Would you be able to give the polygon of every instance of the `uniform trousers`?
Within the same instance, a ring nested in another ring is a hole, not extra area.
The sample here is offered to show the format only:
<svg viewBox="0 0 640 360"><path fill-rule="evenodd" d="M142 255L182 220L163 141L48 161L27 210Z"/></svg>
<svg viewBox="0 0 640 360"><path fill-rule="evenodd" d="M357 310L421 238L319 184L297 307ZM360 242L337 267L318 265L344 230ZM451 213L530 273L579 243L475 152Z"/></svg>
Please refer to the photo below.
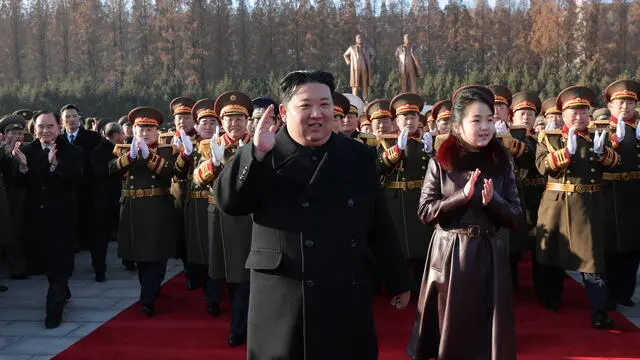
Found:
<svg viewBox="0 0 640 360"><path fill-rule="evenodd" d="M198 282L203 284L203 290L208 305L209 304L217 304L220 302L221 294L221 285L220 280L214 279L211 278L208 273L209 272L208 265L204 264L191 264L193 276Z"/></svg>
<svg viewBox="0 0 640 360"><path fill-rule="evenodd" d="M605 259L607 275L607 286L613 300L629 300L633 296L636 286L636 280L638 268L640 261L640 251L626 253L614 252L606 252Z"/></svg>
<svg viewBox="0 0 640 360"><path fill-rule="evenodd" d="M49 285L46 298L46 315L61 316L63 312L65 303L71 296L70 290L68 284L69 277L60 275L47 275Z"/></svg>
<svg viewBox="0 0 640 360"><path fill-rule="evenodd" d="M227 283L231 300L231 334L236 335L241 335L246 333L247 329L250 283Z"/></svg>
<svg viewBox="0 0 640 360"><path fill-rule="evenodd" d="M603 277L597 273L581 273L582 278L590 305L593 312L607 313L608 309L608 292L606 284ZM565 277L565 270L561 268L552 266L540 265L540 275L542 280L541 289L542 300L551 301L560 303L562 297L564 277Z"/></svg>
<svg viewBox="0 0 640 360"><path fill-rule="evenodd" d="M161 260L163 261L145 262L137 262L138 276L141 287L140 294L140 303L147 306L152 305L159 292L166 273L167 264L167 260Z"/></svg>

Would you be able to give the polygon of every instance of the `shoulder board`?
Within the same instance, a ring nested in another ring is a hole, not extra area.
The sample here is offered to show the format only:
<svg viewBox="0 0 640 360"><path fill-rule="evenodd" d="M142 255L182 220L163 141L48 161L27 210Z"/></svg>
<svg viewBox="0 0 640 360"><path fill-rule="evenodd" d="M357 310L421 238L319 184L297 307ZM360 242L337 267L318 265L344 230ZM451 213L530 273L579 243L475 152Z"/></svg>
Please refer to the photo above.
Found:
<svg viewBox="0 0 640 360"><path fill-rule="evenodd" d="M441 135L437 135L434 140L434 149L437 150L440 146L450 135L448 134L439 134Z"/></svg>
<svg viewBox="0 0 640 360"><path fill-rule="evenodd" d="M597 120L593 122L596 127L609 127L610 124L613 124L608 120Z"/></svg>
<svg viewBox="0 0 640 360"><path fill-rule="evenodd" d="M210 139L200 140L198 147L198 151L202 156L202 157L206 159L210 159L211 158L211 154L210 145L211 141Z"/></svg>
<svg viewBox="0 0 640 360"><path fill-rule="evenodd" d="M159 144L158 146L158 150L163 149L171 149L173 155L178 153L178 148L175 146L171 144Z"/></svg>
<svg viewBox="0 0 640 360"><path fill-rule="evenodd" d="M358 137L366 139L377 139L376 135L365 133L360 132Z"/></svg>
<svg viewBox="0 0 640 360"><path fill-rule="evenodd" d="M510 138L513 136L509 133L500 133L502 134L497 134L496 137L499 138L503 139L506 138Z"/></svg>
<svg viewBox="0 0 640 360"><path fill-rule="evenodd" d="M396 134L383 134L379 136L379 138L384 139L397 139L398 137L398 135Z"/></svg>
<svg viewBox="0 0 640 360"><path fill-rule="evenodd" d="M524 125L510 125L509 128L511 130L527 130L528 128Z"/></svg>
<svg viewBox="0 0 640 360"><path fill-rule="evenodd" d="M130 144L118 144L114 147L113 154L116 156L121 156L128 152L130 149Z"/></svg>
<svg viewBox="0 0 640 360"><path fill-rule="evenodd" d="M159 144L171 144L172 140L175 135L175 132L167 132L165 133L161 133L159 136L158 140Z"/></svg>
<svg viewBox="0 0 640 360"><path fill-rule="evenodd" d="M554 129L556 130L549 130L541 131L540 134L551 135L562 135L562 130L558 129Z"/></svg>

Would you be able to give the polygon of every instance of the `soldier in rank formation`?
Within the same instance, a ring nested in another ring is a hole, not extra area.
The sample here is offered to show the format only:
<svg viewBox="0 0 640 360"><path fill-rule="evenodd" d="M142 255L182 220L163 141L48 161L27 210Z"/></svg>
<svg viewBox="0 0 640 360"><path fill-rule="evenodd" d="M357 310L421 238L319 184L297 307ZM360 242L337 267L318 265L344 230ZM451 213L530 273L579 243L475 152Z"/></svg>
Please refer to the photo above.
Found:
<svg viewBox="0 0 640 360"><path fill-rule="evenodd" d="M242 147L254 145L254 135L268 130L275 133L287 128L287 106L265 96L252 99L241 91L231 91L197 101L183 96L170 101L169 112L176 131L160 132L166 117L159 110L142 105L117 120L95 119L90 131L82 128L80 108L66 104L59 112L19 110L0 119L0 217L4 220L0 248L12 279L24 279L31 275L46 274L49 281L45 326L53 329L61 324L65 303L71 296L67 282L72 273L74 253L90 249L97 282L107 281L106 245L110 239L118 241L118 255L127 269L139 273L141 310L149 317L157 314L155 305L170 257L183 261L186 287L191 290L202 288L206 299L202 310L218 318L223 294L228 294L231 302L228 346L242 345L251 329L250 293L252 273L260 270L289 272L294 264L285 259L251 256L268 250L251 247L256 240L254 218L250 215L227 214L219 205L216 193L225 193L228 182L218 181L224 171L238 171L238 182L249 180L251 170L233 168ZM542 102L537 93L526 90L514 93L503 85L476 86L463 90L461 98L476 96L491 112L478 121L491 121L491 134L507 157L518 197L509 201L519 209L521 219L509 229L498 227L489 231L507 260L504 271L511 274L509 290L518 291L518 268L524 253L530 253L534 290L543 307L554 313L562 306L563 283L567 270L580 271L591 308L591 326L598 329L614 326L608 312L619 306L635 306L632 300L640 258L640 242L634 234L633 222L640 217L640 208L633 199L640 196L640 131L636 107L640 93L640 81L619 80L607 86L601 100L589 87L573 86ZM463 151L474 151L464 147L465 113L477 109L468 103L456 105L456 99L443 99L426 108L422 95L404 92L391 99L375 99L365 103L356 95L331 91L331 97L321 99L333 114L328 124L334 137L350 139L376 160L377 184L387 206L394 231L392 236L402 251L412 294L433 281L435 255L448 258L455 249L441 239L433 246L431 236L442 236L444 224L424 219L456 219L469 239L486 236L462 210L431 215L434 190L427 186L430 163L438 163L440 181L462 186L475 176L473 171L447 172L443 162L454 143ZM384 268L366 246L366 270L381 278ZM309 163L300 164L314 183L315 155L311 151ZM297 248L322 246L317 239L301 241ZM486 196L490 189L480 187L477 193ZM353 238L350 246L358 249L360 240ZM283 234L282 242L299 241ZM274 170L279 174L288 171L286 165ZM431 199L421 206L421 197ZM305 153L302 147L291 151Z"/></svg>

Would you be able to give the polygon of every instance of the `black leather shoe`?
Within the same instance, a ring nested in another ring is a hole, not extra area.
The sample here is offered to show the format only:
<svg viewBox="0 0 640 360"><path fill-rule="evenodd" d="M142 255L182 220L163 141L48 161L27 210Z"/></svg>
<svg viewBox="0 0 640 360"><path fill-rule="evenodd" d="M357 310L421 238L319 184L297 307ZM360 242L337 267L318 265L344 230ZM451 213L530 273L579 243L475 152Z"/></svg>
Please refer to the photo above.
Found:
<svg viewBox="0 0 640 360"><path fill-rule="evenodd" d="M65 301L67 302L71 299L72 295L69 288L68 290L67 288L67 294L65 296Z"/></svg>
<svg viewBox="0 0 640 360"><path fill-rule="evenodd" d="M46 319L45 320L45 325L46 329L53 329L59 327L61 323L62 317L61 315L47 315Z"/></svg>
<svg viewBox="0 0 640 360"><path fill-rule="evenodd" d="M27 275L24 273L20 274L12 275L11 274L10 279L15 280L23 280L28 279Z"/></svg>
<svg viewBox="0 0 640 360"><path fill-rule="evenodd" d="M622 299L619 298L617 301L618 304L628 307L634 307L635 304L630 298Z"/></svg>
<svg viewBox="0 0 640 360"><path fill-rule="evenodd" d="M142 304L142 312L148 317L153 317L155 314L154 304Z"/></svg>
<svg viewBox="0 0 640 360"><path fill-rule="evenodd" d="M610 328L614 325L613 320L609 318L607 313L597 312L593 314L591 326L595 329L605 329Z"/></svg>
<svg viewBox="0 0 640 360"><path fill-rule="evenodd" d="M218 317L221 313L221 311L218 303L210 303L209 305L208 303L207 311L210 315L214 317Z"/></svg>
<svg viewBox="0 0 640 360"><path fill-rule="evenodd" d="M106 277L105 273L97 273L95 276L95 281L99 283L102 283L106 281Z"/></svg>
<svg viewBox="0 0 640 360"><path fill-rule="evenodd" d="M0 292L4 292L8 291L8 287L5 285L0 285Z"/></svg>
<svg viewBox="0 0 640 360"><path fill-rule="evenodd" d="M235 335L237 334L231 334L228 339L228 346L231 347L235 347L243 345L245 342L245 334L241 334Z"/></svg>

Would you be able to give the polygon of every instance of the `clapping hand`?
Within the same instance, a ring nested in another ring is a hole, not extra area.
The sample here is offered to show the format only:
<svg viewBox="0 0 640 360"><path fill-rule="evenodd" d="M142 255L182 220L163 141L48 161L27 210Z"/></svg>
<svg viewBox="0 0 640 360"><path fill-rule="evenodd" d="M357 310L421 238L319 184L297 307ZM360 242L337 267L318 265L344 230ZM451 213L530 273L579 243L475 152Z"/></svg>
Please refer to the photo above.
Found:
<svg viewBox="0 0 640 360"><path fill-rule="evenodd" d="M183 145L184 151L183 151L186 156L192 155L191 154L193 150L193 144L189 136L187 136L184 130L179 130L180 140Z"/></svg>
<svg viewBox="0 0 640 360"><path fill-rule="evenodd" d="M575 128L572 126L568 131L567 144L566 146L568 151L570 155L574 155L576 153L577 149L577 137L575 133Z"/></svg>
<svg viewBox="0 0 640 360"><path fill-rule="evenodd" d="M11 153L13 157L17 160L21 169L26 169L28 164L27 165L27 161L26 157L20 148L21 144L19 141L15 141L14 147Z"/></svg>
<svg viewBox="0 0 640 360"><path fill-rule="evenodd" d="M431 153L433 150L433 138L431 134L427 132L423 135L423 143L424 147L423 149L425 153Z"/></svg>
<svg viewBox="0 0 640 360"><path fill-rule="evenodd" d="M49 152L48 157L49 162L52 167L56 167L58 165L57 152L57 145L54 145L53 149Z"/></svg>
<svg viewBox="0 0 640 360"><path fill-rule="evenodd" d="M138 141L136 137L133 137L130 147L129 157L132 159L134 159L137 157L139 148L138 143Z"/></svg>
<svg viewBox="0 0 640 360"><path fill-rule="evenodd" d="M626 134L625 123L623 120L619 119L616 128L616 135L618 139L619 142L622 142Z"/></svg>
<svg viewBox="0 0 640 360"><path fill-rule="evenodd" d="M494 189L492 181L492 179L484 179L484 183L482 193L482 204L486 206L490 202L492 198L494 193Z"/></svg>
<svg viewBox="0 0 640 360"><path fill-rule="evenodd" d="M398 147L400 150L404 150L406 147L408 139L409 131L409 130L406 126L401 132L399 136L398 137L397 143Z"/></svg>
<svg viewBox="0 0 640 360"><path fill-rule="evenodd" d="M139 149L143 159L147 159L150 153L150 152L145 140L143 139L139 139L138 142Z"/></svg>
<svg viewBox="0 0 640 360"><path fill-rule="evenodd" d="M594 147L593 151L597 154L597 155L602 156L604 152L604 146L606 133L607 132L603 130L600 134L596 129L593 141Z"/></svg>
<svg viewBox="0 0 640 360"><path fill-rule="evenodd" d="M550 120L545 127L546 132L547 131L550 131L556 129L556 126L555 121Z"/></svg>
<svg viewBox="0 0 640 360"><path fill-rule="evenodd" d="M218 143L218 139L220 135L220 127L216 125L216 130L214 136L210 140L211 160L214 166L220 166L222 160L224 156L224 147L222 144Z"/></svg>
<svg viewBox="0 0 640 360"><path fill-rule="evenodd" d="M481 173L480 169L476 169L471 175L464 188L463 189L463 194L464 194L466 198L470 200L473 196L474 195L475 185Z"/></svg>

